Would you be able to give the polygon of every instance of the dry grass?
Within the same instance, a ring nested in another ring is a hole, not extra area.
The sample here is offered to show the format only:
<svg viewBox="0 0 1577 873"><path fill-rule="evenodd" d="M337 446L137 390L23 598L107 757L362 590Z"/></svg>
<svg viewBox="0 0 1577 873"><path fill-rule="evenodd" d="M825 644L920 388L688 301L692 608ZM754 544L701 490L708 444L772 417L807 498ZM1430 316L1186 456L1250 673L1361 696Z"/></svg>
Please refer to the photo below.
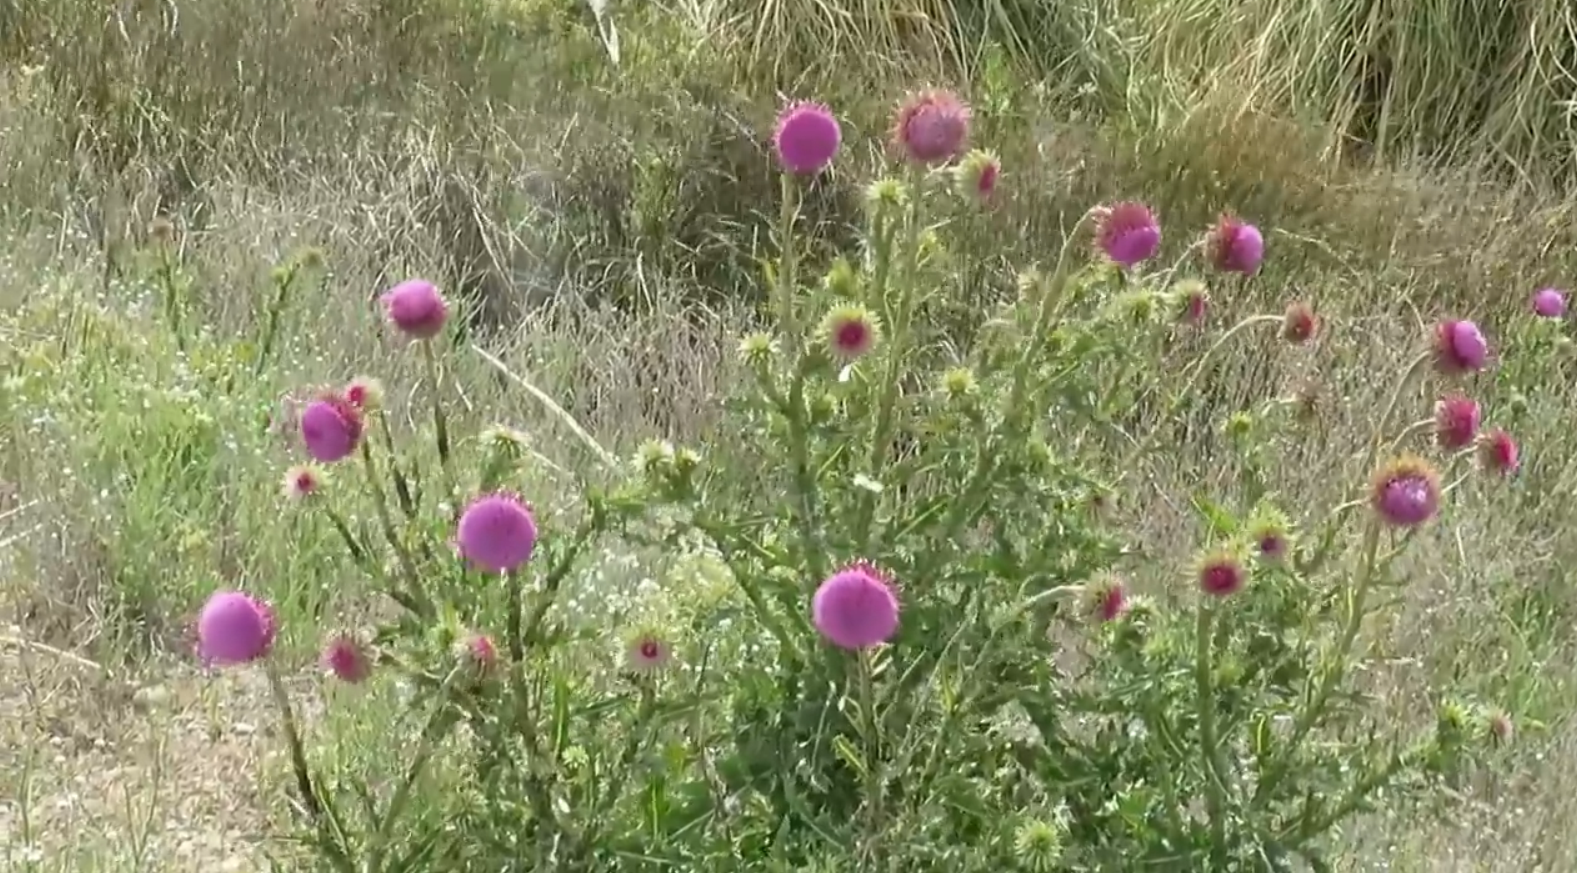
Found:
<svg viewBox="0 0 1577 873"><path fill-rule="evenodd" d="M525 123L492 107L432 134L433 111L354 141L342 160L307 153L348 133L315 103L298 142L234 142L195 128L177 150L209 141L213 159L177 207L200 320L215 332L204 352L220 367L258 331L270 267L306 244L325 249L333 278L292 305L284 356L226 408L205 408L230 444L208 457L201 483L156 460L185 450L186 401L166 395L180 358L137 302L151 294L136 249L170 161L142 142L124 165L66 151L29 74L0 73L0 188L10 202L0 285L8 289L1 481L8 533L0 594L0 854L9 870L268 870L268 835L283 813L273 718L259 676L197 674L180 651L179 622L218 578L256 585L284 604L296 632L283 645L310 700L315 626L355 613L360 597L322 536L282 520L272 489L286 456L249 418L288 388L370 371L407 384L418 376L374 334L366 299L394 276L424 272L506 297L477 341L558 400L604 444L620 451L653 434L728 450L710 423L730 378L730 346L750 307L723 286L697 307L692 287L733 273L700 273L693 241L734 229L737 262L753 256L749 201L719 219L707 198L759 182L718 169L712 191L688 200L691 163L755 160L757 143L716 133L748 123L770 96L689 109L670 129L618 103L651 95L561 94ZM1013 186L1005 260L1034 253L1093 198L1136 193L1160 203L1180 228L1230 206L1273 228L1271 273L1248 288L1217 292L1223 319L1297 297L1314 300L1330 321L1325 345L1310 357L1285 357L1266 341L1225 362L1211 387L1224 409L1259 400L1316 374L1330 399L1317 439L1279 459L1288 501L1330 507L1366 472L1355 449L1410 338L1444 307L1500 325L1533 287L1577 275L1576 201L1562 192L1468 175L1357 168L1338 160L1352 58L1275 54L1274 45L1319 46L1318 5L1290 17L1241 11L1211 40L1194 43L1196 8L1154 3L1153 40L1132 51L1153 62L1195 45L1175 80L1158 84L1118 128L1042 114L1002 126ZM1368 678L1404 719L1417 719L1448 685L1496 699L1525 715L1529 727L1498 773L1483 775L1465 817L1441 823L1381 812L1352 835L1351 870L1561 872L1577 867L1577 809L1563 783L1577 773L1577 643L1571 571L1577 542L1558 526L1577 506L1577 466L1565 457L1575 391L1564 377L1541 385L1521 433L1536 486L1480 490L1481 521L1443 526L1421 552L1393 625L1371 629L1380 664ZM1130 497L1131 531L1152 557L1144 582L1167 585L1198 538L1185 502L1197 484L1235 475L1231 460L1188 446ZM589 461L555 420L478 356L459 356L451 374L466 399L465 424L502 422L527 431L545 458L543 485ZM365 23L347 16L306 27L287 16L254 33L231 29L274 83L373 80L391 59L351 53L330 69L290 70L293 59L257 52L269 40L327 40ZM326 759L375 773L359 743L391 706L372 697L308 719ZM1486 161L1524 167L1562 144L1547 122L1500 114L1470 143ZM1390 102L1412 134L1456 80L1423 81L1451 42L1425 46L1433 64L1405 71ZM797 42L731 28L725 4L690 4L691 26L783 59ZM1562 75L1546 50L1523 46L1538 57L1494 91L1519 106ZM193 112L234 96L192 78L141 81ZM1097 31L1070 61L1102 84L1122 27ZM936 61L971 53L963 22L935 32L878 36L906 44L929 40ZM586 229L587 213L670 218L688 208L694 221ZM706 117L721 156L669 147ZM1317 97L1328 116L1309 128L1270 113ZM773 3L767 28L807 21L806 13ZM123 446L136 447L140 488L120 476ZM112 414L148 402L170 404L158 419ZM738 72L673 61L689 80ZM629 57L667 50L655 35L644 49L626 32ZM1559 33L1572 25L1553 5L1537 15ZM1047 111L1015 91L1006 114ZM292 158L267 179L256 166L288 152ZM822 26L847 37L850 20L833 15ZM609 178L629 189L591 203ZM827 193L827 223L838 220L839 190ZM1510 392L1485 388L1493 410L1507 405ZM983 61L973 69L982 93L992 87ZM540 69L518 75L533 87L548 80ZM621 583L640 568L608 570Z"/></svg>

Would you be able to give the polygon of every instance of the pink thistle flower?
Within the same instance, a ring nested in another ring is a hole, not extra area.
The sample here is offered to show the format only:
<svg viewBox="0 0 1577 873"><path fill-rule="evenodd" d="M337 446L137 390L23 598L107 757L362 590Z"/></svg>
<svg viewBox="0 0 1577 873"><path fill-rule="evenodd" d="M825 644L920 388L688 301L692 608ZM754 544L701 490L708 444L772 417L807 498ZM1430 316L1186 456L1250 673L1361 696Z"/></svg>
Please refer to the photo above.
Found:
<svg viewBox="0 0 1577 873"><path fill-rule="evenodd" d="M648 630L643 630L633 635L628 642L625 653L626 668L633 672L643 674L653 673L666 667L672 659L672 648L660 635Z"/></svg>
<svg viewBox="0 0 1577 873"><path fill-rule="evenodd" d="M1545 288L1536 292L1531 299L1531 308L1537 316L1545 318L1559 318L1564 315L1566 308L1566 298L1563 292L1554 288Z"/></svg>
<svg viewBox="0 0 1577 873"><path fill-rule="evenodd" d="M315 494L322 487L322 474L314 467L310 465L300 465L291 468L286 472L281 488L283 495L288 499L294 501L303 500Z"/></svg>
<svg viewBox="0 0 1577 873"><path fill-rule="evenodd" d="M856 562L834 573L820 584L812 599L812 619L816 628L829 642L843 649L852 650L867 648L889 641L897 631L899 623L899 603L891 581L882 573L868 563Z"/></svg>
<svg viewBox="0 0 1577 873"><path fill-rule="evenodd" d="M1441 484L1438 472L1426 461L1414 455L1406 455L1382 466L1373 476L1370 485L1370 505L1383 521L1395 527L1414 527L1428 521L1438 513L1441 496Z"/></svg>
<svg viewBox="0 0 1577 873"><path fill-rule="evenodd" d="M1520 467L1520 453L1516 442L1505 430L1497 428L1480 436L1477 442L1478 453L1481 466L1488 471L1506 475L1516 472Z"/></svg>
<svg viewBox="0 0 1577 873"><path fill-rule="evenodd" d="M1206 255L1214 266L1221 271L1252 275L1258 271L1264 257L1264 242L1262 234L1254 225L1241 222L1233 215L1223 214L1209 232L1206 239Z"/></svg>
<svg viewBox="0 0 1577 873"><path fill-rule="evenodd" d="M494 493L474 499L463 511L457 528L456 543L460 553L473 567L487 572L502 573L513 571L531 559L538 537L538 529L531 507L513 494Z"/></svg>
<svg viewBox="0 0 1577 873"><path fill-rule="evenodd" d="M1097 620L1103 623L1114 621L1127 611L1129 604L1128 592L1122 580L1115 576L1106 576L1092 584L1088 592L1092 613Z"/></svg>
<svg viewBox="0 0 1577 873"><path fill-rule="evenodd" d="M1097 244L1107 257L1124 269L1129 269L1154 256L1158 251L1161 239L1160 227L1151 210L1142 204L1130 201L1099 209L1095 212Z"/></svg>
<svg viewBox="0 0 1577 873"><path fill-rule="evenodd" d="M320 463L335 463L351 455L358 447L363 431L363 423L359 410L342 396L329 394L307 406L299 416L298 426L304 444L309 454Z"/></svg>
<svg viewBox="0 0 1577 873"><path fill-rule="evenodd" d="M364 681L370 676L372 669L372 660L357 641L348 635L339 634L331 638L325 646L321 656L321 660L325 670L340 680L350 684L358 684Z"/></svg>
<svg viewBox="0 0 1577 873"><path fill-rule="evenodd" d="M1317 316L1306 303L1295 302L1289 305L1284 316L1281 335L1286 342L1297 345L1305 344L1314 338L1318 331L1319 324Z"/></svg>
<svg viewBox="0 0 1577 873"><path fill-rule="evenodd" d="M266 657L272 649L276 632L274 611L266 603L239 591L221 591L212 595L200 612L197 622L197 655L206 662L220 666L241 665Z"/></svg>
<svg viewBox="0 0 1577 873"><path fill-rule="evenodd" d="M437 336L445 325L448 314L448 306L444 297L431 282L420 279L410 279L396 285L381 295L380 300L389 321L410 338L418 340L429 340Z"/></svg>
<svg viewBox="0 0 1577 873"><path fill-rule="evenodd" d="M1197 568L1197 582L1201 591L1209 596L1224 597L1237 593L1246 585L1248 577L1247 569L1235 554L1223 551L1210 554L1201 559Z"/></svg>
<svg viewBox="0 0 1577 873"><path fill-rule="evenodd" d="M1449 374L1458 374L1478 371L1484 367L1488 354L1488 344L1482 332L1474 322L1465 320L1449 320L1440 323L1436 328L1435 347L1438 369Z"/></svg>
<svg viewBox="0 0 1577 873"><path fill-rule="evenodd" d="M821 331L830 351L837 357L846 361L852 361L869 353L880 340L880 322L876 316L863 307L855 305L844 305L833 309L823 320Z"/></svg>
<svg viewBox="0 0 1577 873"><path fill-rule="evenodd" d="M1445 450L1456 450L1464 448L1472 443L1480 427L1481 411L1477 402L1465 396L1454 394L1440 399L1435 405L1435 431L1437 444Z"/></svg>
<svg viewBox="0 0 1577 873"><path fill-rule="evenodd" d="M927 90L909 96L898 108L893 127L892 140L910 162L919 165L941 165L960 157L967 147L972 110L954 93L946 90Z"/></svg>
<svg viewBox="0 0 1577 873"><path fill-rule="evenodd" d="M812 176L819 174L830 166L840 147L841 141L841 127L827 107L819 103L796 101L785 107L778 117L773 138L774 148L782 168L795 175Z"/></svg>

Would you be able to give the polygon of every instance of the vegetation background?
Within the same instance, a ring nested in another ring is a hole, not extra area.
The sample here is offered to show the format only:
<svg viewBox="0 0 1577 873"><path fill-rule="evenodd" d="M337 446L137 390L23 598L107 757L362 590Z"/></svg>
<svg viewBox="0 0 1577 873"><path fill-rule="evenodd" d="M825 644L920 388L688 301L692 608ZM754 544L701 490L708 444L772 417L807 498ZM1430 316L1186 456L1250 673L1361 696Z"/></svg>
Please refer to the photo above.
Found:
<svg viewBox="0 0 1577 873"><path fill-rule="evenodd" d="M858 135L806 205L828 247L850 240L893 102L920 82L957 87L977 109L977 138L1002 154L1004 209L1016 231L979 242L1004 270L1031 260L1095 201L1134 196L1155 205L1169 228L1201 227L1226 208L1264 227L1272 250L1266 274L1219 299L1223 317L1280 306L1292 290L1315 301L1344 350L1324 427L1358 427L1421 327L1443 308L1497 329L1533 291L1577 276L1577 10L1559 0L1245 0L1080 0L1066 3L797 0L583 3L566 0L0 0L0 295L5 296L0 473L0 855L9 870L253 870L282 808L266 690L247 676L201 677L190 662L185 626L216 579L262 589L288 615L325 621L361 610L349 565L320 531L279 521L280 439L263 425L285 391L362 372L418 376L373 330L372 295L407 275L428 275L464 302L467 337L556 398L610 450L625 453L649 435L709 445L737 334L755 318L757 266L777 195L765 137L784 95L831 102ZM1567 377L1486 397L1522 412L1530 476L1493 498L1496 511L1426 545L1373 677L1403 713L1439 681L1497 695L1528 725L1501 777L1473 786L1467 817L1444 823L1378 814L1350 836L1352 869L1565 871L1577 868L1577 806L1563 785L1577 764L1572 512L1577 501L1577 464L1564 454L1577 394ZM585 462L558 422L478 354L453 364L472 419L521 427L555 466ZM368 739L397 692L323 700L308 713L337 767L376 771L380 754ZM201 342L186 349L154 312L161 288L146 229L161 214L174 220ZM329 271L291 299L275 356L256 368L278 286L272 270L309 246L321 249ZM1206 388L1222 409L1288 380L1247 347ZM586 607L649 587L653 569L612 553L577 583ZM1329 505L1332 485L1366 473L1327 442L1293 472L1308 500ZM1230 462L1184 443L1152 476L1164 494L1230 472ZM1190 551L1190 519L1161 505L1132 516L1133 530L1158 553ZM288 631L281 650L316 701L316 636ZM222 405L201 390L218 374L242 375Z"/></svg>

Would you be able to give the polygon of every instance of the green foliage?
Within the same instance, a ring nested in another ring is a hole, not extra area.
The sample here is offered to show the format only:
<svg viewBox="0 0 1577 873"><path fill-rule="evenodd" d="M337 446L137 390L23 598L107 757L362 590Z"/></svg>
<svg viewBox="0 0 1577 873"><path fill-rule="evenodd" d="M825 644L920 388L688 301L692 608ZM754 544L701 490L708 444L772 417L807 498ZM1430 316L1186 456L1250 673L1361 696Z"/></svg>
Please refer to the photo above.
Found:
<svg viewBox="0 0 1577 873"><path fill-rule="evenodd" d="M1156 273L1077 260L1102 209L1086 214L1050 263L1031 269L975 323L939 331L924 317L963 252L943 257L954 227L969 231L954 170L917 170L869 184L862 244L819 279L803 268L798 182L784 179L775 258L764 273L777 321L738 345L749 378L726 400L729 443L702 453L656 441L580 485L578 498L537 504L541 538L527 565L501 574L476 571L448 550L456 507L498 487L529 489L537 462L521 437L503 429L449 446L434 345L422 342L433 426L402 447L382 407L367 399L361 456L340 462L366 488L308 494L369 578L403 608L359 646L410 689L385 743L406 749L380 790L353 772L315 767L306 737L286 719L303 828L319 860L336 870L651 869L1107 869L1136 863L1163 869L1274 871L1332 868L1336 830L1358 814L1443 804L1511 724L1500 710L1442 694L1437 718L1391 720L1359 679L1371 661L1361 630L1388 613L1382 592L1407 583L1403 560L1418 529L1386 524L1365 493L1327 513L1282 505L1277 483L1304 421L1278 401L1230 414L1221 438L1245 459L1235 480L1195 494L1203 557L1155 556L1174 581L1147 598L1126 579L1137 555L1110 520L1112 494L1145 499L1136 471L1166 448L1174 422L1221 351L1284 316L1250 316L1194 348L1176 379L1156 363L1202 326L1183 317L1199 286L1178 276L1189 258ZM894 582L902 608L896 636L844 644L811 614L812 592L838 570L857 565ZM583 609L572 593L601 548L662 557L670 572L659 591ZM1401 374L1366 446L1369 467L1400 453L1415 432L1406 412L1438 351L1425 348ZM1436 488L1434 499L1453 499L1468 475ZM1449 472L1471 459L1471 450L1445 459Z"/></svg>

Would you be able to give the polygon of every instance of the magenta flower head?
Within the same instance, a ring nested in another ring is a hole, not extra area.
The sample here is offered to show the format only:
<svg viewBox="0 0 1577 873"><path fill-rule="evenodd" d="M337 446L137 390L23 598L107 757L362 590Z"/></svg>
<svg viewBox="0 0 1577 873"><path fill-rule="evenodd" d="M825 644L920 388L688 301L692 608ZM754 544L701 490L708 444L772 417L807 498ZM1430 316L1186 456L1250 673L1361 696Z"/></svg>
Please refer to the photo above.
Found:
<svg viewBox="0 0 1577 873"><path fill-rule="evenodd" d="M487 572L502 573L514 570L531 559L538 537L538 528L531 508L517 496L506 493L493 493L477 498L464 509L458 525L456 541L459 552L473 567Z"/></svg>
<svg viewBox="0 0 1577 873"><path fill-rule="evenodd" d="M650 629L643 629L631 635L625 648L625 666L631 672L643 674L656 672L666 667L672 660L672 647L662 635Z"/></svg>
<svg viewBox="0 0 1577 873"><path fill-rule="evenodd" d="M1566 308L1566 298L1564 293L1554 288L1547 288L1537 291L1533 296L1531 302L1531 308L1536 315L1545 318L1559 318L1564 315Z"/></svg>
<svg viewBox="0 0 1577 873"><path fill-rule="evenodd" d="M820 331L831 353L837 358L847 361L855 360L869 353L880 340L881 332L879 319L864 307L856 305L843 305L835 308L824 318Z"/></svg>
<svg viewBox="0 0 1577 873"><path fill-rule="evenodd" d="M350 684L358 684L364 681L370 676L372 669L372 661L368 654L354 638L341 634L331 638L325 646L321 658L324 668L332 675L340 680Z"/></svg>
<svg viewBox="0 0 1577 873"><path fill-rule="evenodd" d="M239 591L220 591L211 596L199 615L197 623L197 654L203 660L214 665L225 666L245 664L267 656L272 648L275 636L275 618L273 610L265 603Z"/></svg>
<svg viewBox="0 0 1577 873"><path fill-rule="evenodd" d="M380 300L389 321L410 338L418 340L429 340L440 333L447 319L448 307L444 297L432 283L421 279L410 279L396 285L381 295Z"/></svg>
<svg viewBox="0 0 1577 873"><path fill-rule="evenodd" d="M1208 554L1201 559L1196 570L1197 582L1201 591L1209 596L1224 597L1234 594L1243 589L1248 580L1248 570L1236 554L1228 551L1221 551Z"/></svg>
<svg viewBox="0 0 1577 873"><path fill-rule="evenodd" d="M832 162L841 145L841 127L826 106L817 103L797 101L790 104L779 114L774 132L773 143L780 165L789 173L804 176L814 176L824 171Z"/></svg>
<svg viewBox="0 0 1577 873"><path fill-rule="evenodd" d="M1441 484L1439 474L1427 461L1412 455L1405 455L1384 465L1373 475L1370 485L1370 505L1385 523L1398 527L1412 527L1420 525L1434 517L1438 511L1441 497Z"/></svg>
<svg viewBox="0 0 1577 873"><path fill-rule="evenodd" d="M1128 269L1154 256L1158 251L1161 239L1160 227L1155 217L1148 207L1136 202L1122 202L1110 207L1102 207L1095 212L1097 244L1106 256L1123 268Z"/></svg>
<svg viewBox="0 0 1577 873"><path fill-rule="evenodd" d="M962 156L967 148L972 111L953 92L945 90L927 90L909 96L900 104L893 125L892 142L911 163L929 166L945 164Z"/></svg>
<svg viewBox="0 0 1577 873"><path fill-rule="evenodd" d="M1262 234L1254 225L1241 222L1231 214L1223 214L1209 232L1206 241L1206 254L1213 265L1220 271L1252 275L1258 271L1264 256L1264 242Z"/></svg>
<svg viewBox="0 0 1577 873"><path fill-rule="evenodd" d="M1475 372L1484 368L1488 355L1488 343L1482 332L1474 322L1465 320L1448 320L1440 323L1436 328L1435 347L1438 368L1443 372L1450 374Z"/></svg>
<svg viewBox="0 0 1577 873"><path fill-rule="evenodd" d="M1511 435L1504 430L1498 428L1482 435L1477 442L1479 460L1485 470L1505 475L1515 473L1520 467L1520 452L1517 444Z"/></svg>
<svg viewBox="0 0 1577 873"><path fill-rule="evenodd" d="M1283 339L1290 344L1299 345L1307 343L1313 339L1318 332L1319 326L1318 318L1310 306L1302 302L1292 302L1284 314L1281 334Z"/></svg>
<svg viewBox="0 0 1577 873"><path fill-rule="evenodd" d="M1445 450L1459 450L1473 443L1481 422L1481 409L1476 401L1461 395L1449 395L1437 401L1435 409L1435 432L1438 445Z"/></svg>
<svg viewBox="0 0 1577 873"><path fill-rule="evenodd" d="M358 447L363 431L362 416L356 406L338 394L329 394L309 404L300 414L298 423L300 435L309 454L320 463L334 463L351 455Z"/></svg>
<svg viewBox="0 0 1577 873"><path fill-rule="evenodd" d="M856 650L870 647L889 641L897 631L899 623L899 603L891 581L882 573L868 564L859 561L831 574L817 589L812 600L812 620L816 628L829 642L843 649Z"/></svg>
<svg viewBox="0 0 1577 873"><path fill-rule="evenodd" d="M996 190L1001 173L1000 161L994 153L980 150L973 150L966 155L955 171L955 183L960 193L967 198L981 202L989 201Z"/></svg>

